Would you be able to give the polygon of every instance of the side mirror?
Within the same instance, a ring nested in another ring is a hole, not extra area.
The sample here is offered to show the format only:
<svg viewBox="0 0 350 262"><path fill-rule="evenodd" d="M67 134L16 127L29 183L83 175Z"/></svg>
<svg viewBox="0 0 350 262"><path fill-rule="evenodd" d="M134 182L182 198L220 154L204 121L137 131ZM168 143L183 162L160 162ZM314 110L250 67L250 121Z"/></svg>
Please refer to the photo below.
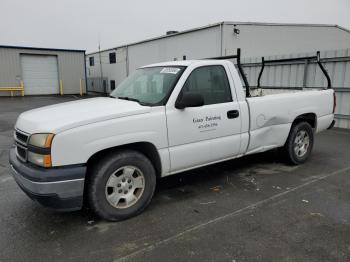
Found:
<svg viewBox="0 0 350 262"><path fill-rule="evenodd" d="M204 100L202 95L197 93L182 93L175 103L175 107L178 109L183 109L187 107L196 107L203 106L204 104Z"/></svg>

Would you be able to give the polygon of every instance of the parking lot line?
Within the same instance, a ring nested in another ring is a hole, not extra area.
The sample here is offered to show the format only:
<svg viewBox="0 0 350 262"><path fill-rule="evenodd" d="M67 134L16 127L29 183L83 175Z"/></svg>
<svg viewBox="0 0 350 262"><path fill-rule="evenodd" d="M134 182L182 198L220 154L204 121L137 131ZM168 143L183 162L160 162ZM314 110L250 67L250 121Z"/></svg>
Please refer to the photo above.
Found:
<svg viewBox="0 0 350 262"><path fill-rule="evenodd" d="M265 204L303 188L310 185L335 175L350 171L350 166L333 172L325 175L318 176L311 180L300 185L270 197L247 206L235 211L229 213L222 216L217 217L204 223L199 224L189 228L179 233L157 242L149 246L136 251L118 259L114 260L114 262L118 262L127 261L132 258L144 253L151 251L157 248L162 245L166 244L183 236L194 231L199 230L208 226L209 225L225 220L225 219L234 217L249 210L253 210L264 205Z"/></svg>

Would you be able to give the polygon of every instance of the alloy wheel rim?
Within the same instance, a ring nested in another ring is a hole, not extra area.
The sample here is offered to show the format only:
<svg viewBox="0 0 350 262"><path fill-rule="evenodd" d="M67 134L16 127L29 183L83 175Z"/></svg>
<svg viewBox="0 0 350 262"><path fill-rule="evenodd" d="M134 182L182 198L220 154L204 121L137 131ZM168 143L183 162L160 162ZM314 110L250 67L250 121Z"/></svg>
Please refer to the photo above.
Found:
<svg viewBox="0 0 350 262"><path fill-rule="evenodd" d="M105 188L105 192L106 198L109 204L115 208L121 209L128 208L132 206L139 200L142 195L144 191L145 185L145 181L144 174L137 168L133 166L124 166L113 172L107 181Z"/></svg>
<svg viewBox="0 0 350 262"><path fill-rule="evenodd" d="M294 151L295 153L299 158L304 156L307 152L310 145L310 138L308 134L305 130L300 130L297 134L294 141Z"/></svg>

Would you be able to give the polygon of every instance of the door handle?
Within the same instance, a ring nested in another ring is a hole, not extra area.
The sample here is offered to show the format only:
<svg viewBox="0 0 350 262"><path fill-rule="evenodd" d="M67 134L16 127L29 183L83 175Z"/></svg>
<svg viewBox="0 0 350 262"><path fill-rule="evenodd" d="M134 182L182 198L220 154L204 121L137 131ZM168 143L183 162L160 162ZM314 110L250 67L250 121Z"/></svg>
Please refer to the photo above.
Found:
<svg viewBox="0 0 350 262"><path fill-rule="evenodd" d="M227 112L227 116L229 119L238 118L239 116L239 111L237 110L232 110Z"/></svg>

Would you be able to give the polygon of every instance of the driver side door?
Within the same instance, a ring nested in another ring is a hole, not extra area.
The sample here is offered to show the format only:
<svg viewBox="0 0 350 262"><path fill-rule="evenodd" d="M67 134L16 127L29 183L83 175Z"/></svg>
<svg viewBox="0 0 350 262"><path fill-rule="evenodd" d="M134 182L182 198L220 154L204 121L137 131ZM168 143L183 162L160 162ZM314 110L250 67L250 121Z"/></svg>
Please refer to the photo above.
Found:
<svg viewBox="0 0 350 262"><path fill-rule="evenodd" d="M240 136L241 122L239 116L239 105L231 89L226 69L223 65L209 65L195 68L188 77L180 92L179 97L186 93L194 93L199 94L203 97L204 105L197 107L187 107L184 109L177 109L174 104L166 106L166 111L168 132L169 150L171 165L171 172L174 173L209 163L231 158L238 154L240 146Z"/></svg>

